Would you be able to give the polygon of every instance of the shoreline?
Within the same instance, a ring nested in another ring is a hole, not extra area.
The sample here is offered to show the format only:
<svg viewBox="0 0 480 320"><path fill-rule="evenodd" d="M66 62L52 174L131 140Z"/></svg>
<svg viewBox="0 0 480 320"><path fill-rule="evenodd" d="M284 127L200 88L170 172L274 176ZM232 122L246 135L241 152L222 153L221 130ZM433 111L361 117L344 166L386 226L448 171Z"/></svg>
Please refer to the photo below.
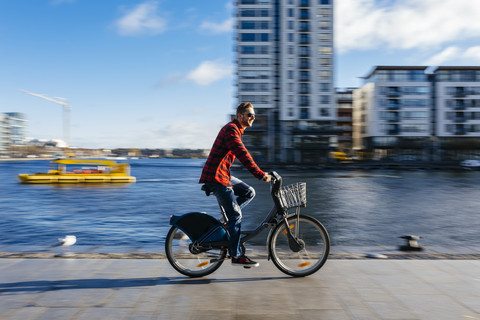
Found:
<svg viewBox="0 0 480 320"><path fill-rule="evenodd" d="M475 171L475 169L465 168L461 166L459 161L439 162L389 162L380 160L378 161L353 161L332 163L312 164L282 164L266 163L259 162L259 165L266 167L274 167L289 171L295 171L314 170L318 171L327 170L411 170L438 170L471 171ZM57 159L56 157L50 157L48 158L0 158L0 162L34 161L41 161L39 160L51 161ZM241 166L236 166L232 167L232 170L246 170ZM174 158L158 158L152 159L146 158L141 160L176 159ZM180 158L183 159L195 159L193 158Z"/></svg>
<svg viewBox="0 0 480 320"><path fill-rule="evenodd" d="M22 246L0 246L0 259L47 259L60 258L89 259L167 259L163 247L138 247L134 246L130 247L94 246L74 246L66 250L59 248L55 248L47 249L38 247ZM401 251L396 247L377 246L371 247L331 246L330 250L329 259L336 260L381 260L385 259L396 260L480 260L480 247L423 247L423 251ZM263 246L249 246L247 249L247 256L257 259L268 259L268 254L266 250Z"/></svg>

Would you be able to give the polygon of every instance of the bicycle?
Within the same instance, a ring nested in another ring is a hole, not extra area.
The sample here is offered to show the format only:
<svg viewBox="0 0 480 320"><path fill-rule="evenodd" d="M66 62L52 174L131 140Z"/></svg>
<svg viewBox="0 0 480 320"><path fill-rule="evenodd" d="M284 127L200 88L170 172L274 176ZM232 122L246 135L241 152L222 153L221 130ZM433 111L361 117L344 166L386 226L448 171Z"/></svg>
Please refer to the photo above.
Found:
<svg viewBox="0 0 480 320"><path fill-rule="evenodd" d="M244 243L250 240L267 228L271 228L267 238L268 260L272 260L275 266L281 271L288 275L296 277L302 277L310 275L319 270L325 263L328 257L330 249L330 239L326 228L316 219L308 215L300 214L300 207L306 207L306 183L296 183L282 188L282 178L277 172L270 172L273 177L270 187L274 206L256 229L252 231L242 231L241 242L243 251L245 251ZM217 270L227 258L229 243L228 233L226 224L227 218L223 207L219 204L223 218L222 222L203 212L193 212L178 216L171 216L170 220L171 228L166 236L165 245L166 256L170 264L180 273L193 278L206 276ZM288 213L289 209L295 209L295 213ZM202 189L208 194L208 190Z"/></svg>

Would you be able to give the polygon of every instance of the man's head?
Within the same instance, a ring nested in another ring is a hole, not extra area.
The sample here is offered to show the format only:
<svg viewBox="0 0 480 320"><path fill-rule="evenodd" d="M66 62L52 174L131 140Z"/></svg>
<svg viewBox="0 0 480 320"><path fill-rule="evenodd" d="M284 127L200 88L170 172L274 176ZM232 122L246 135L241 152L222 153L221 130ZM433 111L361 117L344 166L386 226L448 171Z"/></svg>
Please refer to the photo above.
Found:
<svg viewBox="0 0 480 320"><path fill-rule="evenodd" d="M236 116L240 124L244 129L252 126L255 119L255 114L253 106L250 102L245 102L240 104L237 108Z"/></svg>

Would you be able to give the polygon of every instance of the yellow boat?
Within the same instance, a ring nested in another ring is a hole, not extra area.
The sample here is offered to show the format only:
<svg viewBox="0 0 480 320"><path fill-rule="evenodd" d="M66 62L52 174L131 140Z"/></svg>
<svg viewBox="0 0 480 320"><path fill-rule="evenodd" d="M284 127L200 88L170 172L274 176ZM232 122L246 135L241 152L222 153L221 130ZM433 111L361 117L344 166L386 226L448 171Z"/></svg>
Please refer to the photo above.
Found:
<svg viewBox="0 0 480 320"><path fill-rule="evenodd" d="M36 184L43 183L131 183L136 181L136 177L130 176L130 166L125 163L118 163L114 161L106 160L61 159L58 159L51 162L52 169L49 170L48 173L21 174L17 175L22 183Z"/></svg>

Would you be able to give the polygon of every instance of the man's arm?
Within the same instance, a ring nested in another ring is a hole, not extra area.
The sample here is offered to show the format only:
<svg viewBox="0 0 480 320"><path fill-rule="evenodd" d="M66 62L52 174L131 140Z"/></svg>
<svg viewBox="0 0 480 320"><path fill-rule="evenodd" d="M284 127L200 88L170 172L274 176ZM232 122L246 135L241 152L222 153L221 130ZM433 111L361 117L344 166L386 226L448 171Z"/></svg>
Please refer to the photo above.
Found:
<svg viewBox="0 0 480 320"><path fill-rule="evenodd" d="M252 157L246 148L241 140L240 132L239 132L232 127L226 135L226 143L229 148L243 165L256 177L259 179L265 179L265 175L269 177L269 175L262 171L254 161Z"/></svg>

